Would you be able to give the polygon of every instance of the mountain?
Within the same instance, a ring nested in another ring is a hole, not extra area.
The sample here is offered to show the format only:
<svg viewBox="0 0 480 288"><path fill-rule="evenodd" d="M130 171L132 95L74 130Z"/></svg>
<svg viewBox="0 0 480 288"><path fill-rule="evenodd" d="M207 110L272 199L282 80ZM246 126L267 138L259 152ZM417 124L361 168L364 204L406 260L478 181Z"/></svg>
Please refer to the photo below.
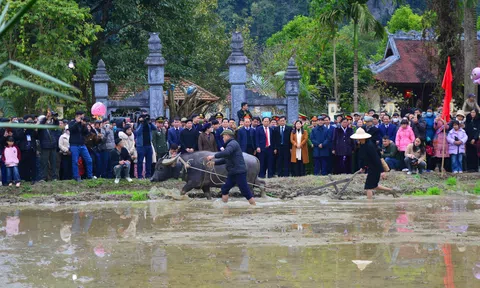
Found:
<svg viewBox="0 0 480 288"><path fill-rule="evenodd" d="M368 0L367 4L371 12L375 18L385 25L390 19L392 15L396 9L399 5L399 4L404 5L410 5L414 13L421 14L427 9L427 0L406 0L402 1L396 0Z"/></svg>

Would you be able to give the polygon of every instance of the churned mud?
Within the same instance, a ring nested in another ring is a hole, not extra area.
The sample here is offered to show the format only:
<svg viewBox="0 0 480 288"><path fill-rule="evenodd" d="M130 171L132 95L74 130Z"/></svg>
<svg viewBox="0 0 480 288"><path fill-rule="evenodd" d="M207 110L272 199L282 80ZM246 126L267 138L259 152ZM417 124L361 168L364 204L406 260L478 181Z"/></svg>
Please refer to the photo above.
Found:
<svg viewBox="0 0 480 288"><path fill-rule="evenodd" d="M0 206L0 275L1 287L235 287L313 287L417 287L421 288L444 287L480 287L480 201L478 196L457 194L446 196L394 198L380 195L373 201L362 199L347 201L332 200L327 196L303 196L290 200L266 197L259 199L256 207L251 207L244 198L232 199L227 205L218 200L195 198L185 201L161 200L137 203L83 203L76 205L16 205Z"/></svg>
<svg viewBox="0 0 480 288"><path fill-rule="evenodd" d="M0 187L0 202L5 204L18 203L52 204L88 202L123 201L142 201L160 199L188 200L194 198L204 198L205 196L202 191L194 190L188 193L188 197L181 197L180 192L185 182L178 180L173 180L153 183L146 180L135 180L131 184L122 179L121 184L115 185L112 179L85 180L80 183L73 181L63 181L39 183L34 185L24 184L20 188L14 187ZM343 200L350 200L364 197L364 184L366 176L360 174L355 176L349 175L315 176L279 178L266 179L266 192L269 197L284 199L291 199L301 196L323 196L337 200L340 193ZM472 173L456 175L453 185L450 178L451 174L442 178L439 173L426 173L422 175L409 175L399 172L387 173L387 178L379 182L384 186L395 188L398 195L408 194L425 191L435 186L441 194L458 193L480 193L480 174ZM322 189L317 189L333 181L346 180L353 177L351 182L338 184L336 190L333 185ZM220 197L220 192L218 188L212 188L212 197ZM234 188L231 193L231 197L241 197L238 189ZM255 196L260 197L261 193L260 189L255 189Z"/></svg>

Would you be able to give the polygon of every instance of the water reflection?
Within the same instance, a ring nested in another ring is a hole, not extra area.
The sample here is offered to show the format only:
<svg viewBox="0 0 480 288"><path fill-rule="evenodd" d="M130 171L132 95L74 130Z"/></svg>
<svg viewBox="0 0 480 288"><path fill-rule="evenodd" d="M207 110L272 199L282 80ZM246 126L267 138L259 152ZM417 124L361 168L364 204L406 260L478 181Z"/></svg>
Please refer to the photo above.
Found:
<svg viewBox="0 0 480 288"><path fill-rule="evenodd" d="M218 210L208 202L195 201L191 204L171 202L107 206L100 209L93 207L80 207L65 210L59 209L3 208L0 213L4 238L0 240L0 280L3 287L200 287L445 287L480 287L480 258L478 218L472 211L477 208L476 200L454 199L440 199L433 203L404 200L394 203L347 206L331 203L318 207L308 202L286 203L289 207L276 206L252 210L223 208Z"/></svg>

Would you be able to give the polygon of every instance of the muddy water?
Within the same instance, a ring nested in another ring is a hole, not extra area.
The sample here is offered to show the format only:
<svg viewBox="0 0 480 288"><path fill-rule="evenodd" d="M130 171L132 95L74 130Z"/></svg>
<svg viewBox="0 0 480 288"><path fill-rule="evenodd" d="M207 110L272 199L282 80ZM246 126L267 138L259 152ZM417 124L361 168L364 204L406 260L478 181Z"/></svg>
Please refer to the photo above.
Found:
<svg viewBox="0 0 480 288"><path fill-rule="evenodd" d="M218 202L202 200L175 202L168 201L136 204L91 204L72 207L0 207L0 287L435 287L480 287L480 207L480 201L476 198L378 199L373 202L358 200L354 202L335 202L318 198L305 198L284 202L261 199L258 208L249 208L244 200L236 200L225 207Z"/></svg>

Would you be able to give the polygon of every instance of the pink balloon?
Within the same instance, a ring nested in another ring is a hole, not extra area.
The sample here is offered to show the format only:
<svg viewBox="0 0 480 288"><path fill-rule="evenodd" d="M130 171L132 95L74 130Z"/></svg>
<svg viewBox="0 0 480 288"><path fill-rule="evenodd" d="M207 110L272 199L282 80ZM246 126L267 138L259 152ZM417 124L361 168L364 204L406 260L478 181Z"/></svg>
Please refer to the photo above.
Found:
<svg viewBox="0 0 480 288"><path fill-rule="evenodd" d="M91 110L91 114L94 116L104 116L106 113L106 107L103 103L99 102L97 102L92 106Z"/></svg>

